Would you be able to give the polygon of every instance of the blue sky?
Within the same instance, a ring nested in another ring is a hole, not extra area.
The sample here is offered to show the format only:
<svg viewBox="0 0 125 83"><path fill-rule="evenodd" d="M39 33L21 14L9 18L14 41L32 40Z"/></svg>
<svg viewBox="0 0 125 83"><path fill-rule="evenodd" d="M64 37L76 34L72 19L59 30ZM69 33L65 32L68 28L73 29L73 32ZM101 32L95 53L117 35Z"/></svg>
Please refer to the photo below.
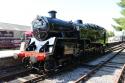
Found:
<svg viewBox="0 0 125 83"><path fill-rule="evenodd" d="M16 24L27 25L31 26L31 23L34 18L38 15L44 16L48 16L48 11L51 10L55 10L59 13L57 13L57 18L58 18L69 21L71 20L74 21L78 19L82 19L83 21L83 23L93 23L101 26L104 27L109 30L113 30L111 24L115 24L115 23L112 19L112 18L116 18L121 16L120 13L120 7L115 4L121 0L0 0L0 11L1 9L0 16L0 22L12 23Z"/></svg>

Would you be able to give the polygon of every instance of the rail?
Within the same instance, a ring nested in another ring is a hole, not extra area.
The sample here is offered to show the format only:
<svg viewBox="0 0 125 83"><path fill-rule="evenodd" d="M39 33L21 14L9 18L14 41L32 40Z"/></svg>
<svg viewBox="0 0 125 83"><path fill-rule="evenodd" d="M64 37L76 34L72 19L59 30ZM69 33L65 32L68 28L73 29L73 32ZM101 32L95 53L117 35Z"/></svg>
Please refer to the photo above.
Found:
<svg viewBox="0 0 125 83"><path fill-rule="evenodd" d="M97 69L98 70L111 60L122 51L124 50L123 46L122 49L120 48L122 50L119 51L113 56L109 59L104 62L101 62L103 63L98 65L88 73L82 76L79 80L75 81L75 83L79 83L80 81L84 79L85 80L89 79L89 76L90 78L93 73L96 73ZM42 79L46 77L43 76L42 76L29 80L25 81L25 83L37 82L35 81L39 79L40 79L44 80ZM121 45L120 45L117 47L117 46L112 49L115 49L119 47L120 46L121 48ZM118 50L119 49L117 49L117 50Z"/></svg>
<svg viewBox="0 0 125 83"><path fill-rule="evenodd" d="M107 60L107 61L102 63L103 63L98 65L91 71L83 76L81 78L75 81L75 83L79 83L82 80L83 81L83 80L86 80L89 79L89 77L91 77L91 76L93 73L96 73L97 70L98 70L109 61L113 58L118 54L124 49L120 50L117 54L114 55L114 56ZM32 79L27 79L26 78L24 79L25 81L23 81L24 83L31 83L31 82L36 82L37 80L46 78L46 76L43 75L39 75L32 78ZM18 75L18 73L16 75ZM31 76L29 78L31 78ZM11 75L10 75L11 76ZM5 78L6 78L6 77ZM23 78L22 78L23 79Z"/></svg>
<svg viewBox="0 0 125 83"><path fill-rule="evenodd" d="M122 51L124 50L124 48L118 52L113 56L107 60L98 65L88 73L84 75L75 81L74 82L74 83L78 83L83 82L90 78L92 74L94 74L95 73L107 63L111 60Z"/></svg>
<svg viewBox="0 0 125 83"><path fill-rule="evenodd" d="M123 66L121 71L119 75L117 81L116 79L115 83L125 83L125 77L124 79L125 75L125 63L124 66Z"/></svg>
<svg viewBox="0 0 125 83"><path fill-rule="evenodd" d="M14 65L1 68L0 69L0 83L3 83L3 81L8 80L10 80L12 78L16 78L16 76L18 76L29 73L31 70L29 69L24 68L23 65L24 64L16 64Z"/></svg>

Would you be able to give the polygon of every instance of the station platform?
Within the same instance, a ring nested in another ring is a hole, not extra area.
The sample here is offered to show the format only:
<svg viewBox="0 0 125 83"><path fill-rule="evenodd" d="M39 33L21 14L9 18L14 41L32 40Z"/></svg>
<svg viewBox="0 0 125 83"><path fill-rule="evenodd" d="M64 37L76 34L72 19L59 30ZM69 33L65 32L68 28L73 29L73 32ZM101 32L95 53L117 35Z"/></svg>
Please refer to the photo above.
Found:
<svg viewBox="0 0 125 83"><path fill-rule="evenodd" d="M0 58L4 58L11 57L15 54L13 53L19 53L21 51L19 50L1 50L0 53Z"/></svg>
<svg viewBox="0 0 125 83"><path fill-rule="evenodd" d="M13 57L15 52L16 53L19 53L21 51L19 50L1 50L0 53L0 69L3 68L10 66L12 66L20 63L17 59L16 61Z"/></svg>

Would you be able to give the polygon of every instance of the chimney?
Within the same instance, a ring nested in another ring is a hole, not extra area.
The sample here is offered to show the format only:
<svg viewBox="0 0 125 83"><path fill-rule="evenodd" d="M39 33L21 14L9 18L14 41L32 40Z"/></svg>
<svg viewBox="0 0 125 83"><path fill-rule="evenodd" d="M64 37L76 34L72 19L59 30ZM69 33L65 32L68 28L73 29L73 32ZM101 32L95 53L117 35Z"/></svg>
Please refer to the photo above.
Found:
<svg viewBox="0 0 125 83"><path fill-rule="evenodd" d="M82 20L77 20L78 25L79 24L83 24Z"/></svg>
<svg viewBox="0 0 125 83"><path fill-rule="evenodd" d="M53 10L48 12L51 18L56 18L56 14L57 12Z"/></svg>

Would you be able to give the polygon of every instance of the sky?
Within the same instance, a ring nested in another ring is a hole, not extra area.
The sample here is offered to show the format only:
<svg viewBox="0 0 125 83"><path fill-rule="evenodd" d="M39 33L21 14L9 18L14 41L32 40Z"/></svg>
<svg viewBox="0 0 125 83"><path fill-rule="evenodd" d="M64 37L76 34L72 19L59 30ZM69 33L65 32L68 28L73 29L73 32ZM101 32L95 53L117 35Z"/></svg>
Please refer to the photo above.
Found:
<svg viewBox="0 0 125 83"><path fill-rule="evenodd" d="M117 24L111 19L113 18L117 18L121 16L120 13L121 8L116 4L116 3L120 1L121 0L0 0L0 22L10 23L15 24L31 26L32 20L36 18L37 15L45 16L49 16L48 13L48 11L52 10L56 10L57 12L57 18L68 21L75 21L78 19L82 19L83 21L83 23L91 23L99 25L107 29L108 30L112 31L113 29L111 25L113 24Z"/></svg>

